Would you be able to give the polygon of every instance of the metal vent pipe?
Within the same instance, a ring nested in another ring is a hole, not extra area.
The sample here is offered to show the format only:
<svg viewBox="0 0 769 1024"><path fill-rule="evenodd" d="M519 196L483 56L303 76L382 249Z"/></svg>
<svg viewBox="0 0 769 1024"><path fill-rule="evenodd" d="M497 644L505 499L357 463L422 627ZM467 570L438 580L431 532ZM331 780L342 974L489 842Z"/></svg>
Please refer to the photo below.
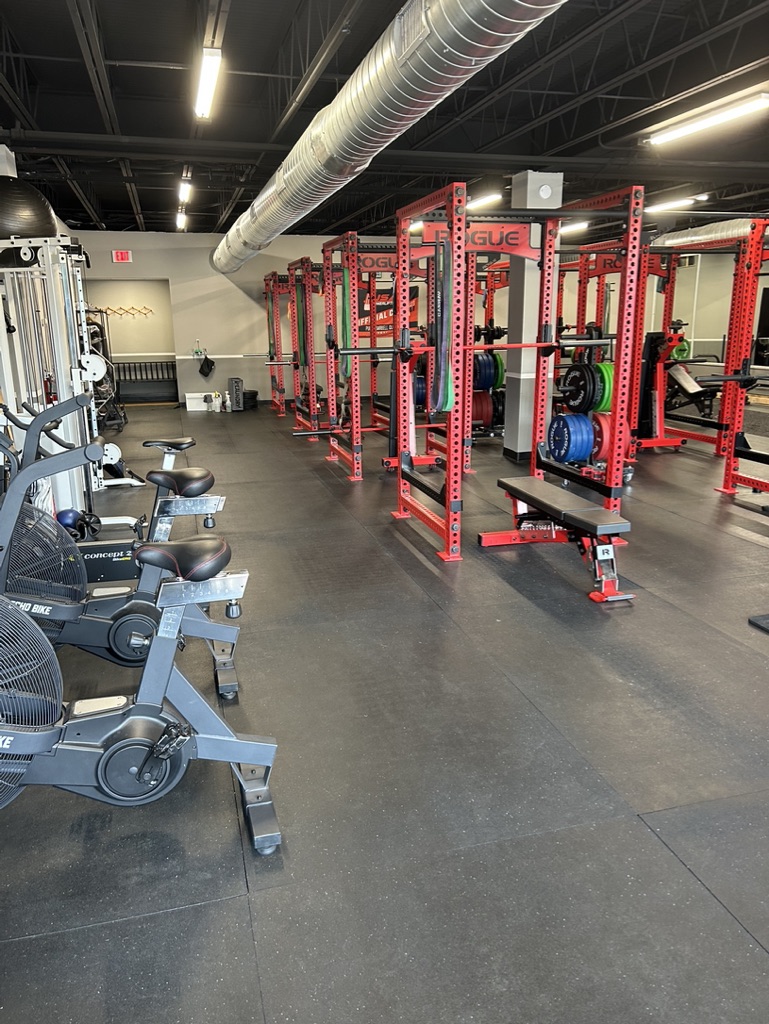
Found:
<svg viewBox="0 0 769 1024"><path fill-rule="evenodd" d="M653 246L661 246L680 247L688 244L727 241L748 236L750 232L753 221L747 218L742 218L713 223L685 230L664 233L654 240Z"/></svg>
<svg viewBox="0 0 769 1024"><path fill-rule="evenodd" d="M331 103L320 111L247 211L240 216L211 255L214 267L223 273L231 273L364 170L373 158L438 104L567 1L558 0L409 0Z"/></svg>

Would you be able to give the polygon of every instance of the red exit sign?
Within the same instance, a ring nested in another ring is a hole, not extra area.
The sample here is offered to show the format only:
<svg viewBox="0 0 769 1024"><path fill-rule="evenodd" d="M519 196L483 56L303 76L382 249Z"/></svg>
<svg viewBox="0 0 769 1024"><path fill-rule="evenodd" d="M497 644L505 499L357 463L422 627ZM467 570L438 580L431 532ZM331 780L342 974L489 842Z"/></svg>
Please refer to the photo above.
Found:
<svg viewBox="0 0 769 1024"><path fill-rule="evenodd" d="M128 250L112 250L112 259L113 263L132 263L132 251Z"/></svg>

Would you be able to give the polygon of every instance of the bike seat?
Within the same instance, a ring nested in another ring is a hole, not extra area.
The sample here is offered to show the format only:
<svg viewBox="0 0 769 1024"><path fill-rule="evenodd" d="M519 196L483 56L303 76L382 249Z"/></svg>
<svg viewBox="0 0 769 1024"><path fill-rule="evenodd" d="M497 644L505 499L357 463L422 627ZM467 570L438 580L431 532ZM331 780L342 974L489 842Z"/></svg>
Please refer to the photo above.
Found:
<svg viewBox="0 0 769 1024"><path fill-rule="evenodd" d="M177 452L185 450L195 445L196 442L194 438L188 436L178 438L146 440L142 443L144 447L155 447L170 452Z"/></svg>
<svg viewBox="0 0 769 1024"><path fill-rule="evenodd" d="M157 486L167 488L170 492L179 496L190 497L196 497L206 493L210 490L216 480L209 470L198 467L186 468L167 470L153 470L147 473L146 479Z"/></svg>
<svg viewBox="0 0 769 1024"><path fill-rule="evenodd" d="M137 563L141 565L150 565L166 570L183 579L194 582L201 582L213 577L228 565L231 557L231 548L224 538L214 537L195 537L185 540L142 544L135 551L134 556Z"/></svg>

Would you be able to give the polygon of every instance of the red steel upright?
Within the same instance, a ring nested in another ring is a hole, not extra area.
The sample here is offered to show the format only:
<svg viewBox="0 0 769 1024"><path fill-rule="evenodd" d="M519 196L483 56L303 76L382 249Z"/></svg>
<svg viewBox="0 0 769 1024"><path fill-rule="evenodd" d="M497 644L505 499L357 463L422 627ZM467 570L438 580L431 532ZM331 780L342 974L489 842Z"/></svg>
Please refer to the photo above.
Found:
<svg viewBox="0 0 769 1024"><path fill-rule="evenodd" d="M349 469L348 479L353 482L363 480L360 370L359 359L344 350L359 348L358 270L358 241L356 232L348 232L323 244L323 285L327 349L327 370L329 413L329 461L343 461ZM349 418L349 429L339 421L344 417L339 415L337 391L340 366L346 366L347 370L343 406ZM342 285L343 316L349 328L349 336L340 339L336 290L338 285ZM344 284L345 276L350 285L345 296ZM340 254L340 264L334 262L334 253Z"/></svg>
<svg viewBox="0 0 769 1024"><path fill-rule="evenodd" d="M288 286L290 301L291 332L294 387L295 426L301 430L318 431L321 426L320 422L313 326L312 294L319 286L317 271L309 257L304 257L288 264ZM318 442L318 436L308 436L309 442ZM302 324L301 333L299 327L300 319Z"/></svg>
<svg viewBox="0 0 769 1024"><path fill-rule="evenodd" d="M280 297L288 294L288 276L272 272L264 277L264 294L268 326L268 366L270 370L271 392L271 407L280 418L286 415L285 380L285 367L292 362L284 359L282 348Z"/></svg>
<svg viewBox="0 0 769 1024"><path fill-rule="evenodd" d="M404 351L397 373L398 487L398 508L392 514L397 519L417 518L441 538L443 544L437 554L445 561L461 560L461 494L463 446L471 441L463 436L464 419L462 411L465 358L463 347L466 328L465 235L467 189L464 183L456 182L397 212L397 240L398 272L396 284L396 344ZM416 468L421 465L437 465L438 456L419 456L416 452L412 377L418 351L410 342L409 313L409 285L411 262L409 227L429 211L446 210L446 226L450 248L451 293L450 307L446 312L450 324L446 371L451 375L454 401L446 416L446 448L445 480L440 488L420 477ZM415 490L423 492L442 509L438 512L426 506L414 494Z"/></svg>

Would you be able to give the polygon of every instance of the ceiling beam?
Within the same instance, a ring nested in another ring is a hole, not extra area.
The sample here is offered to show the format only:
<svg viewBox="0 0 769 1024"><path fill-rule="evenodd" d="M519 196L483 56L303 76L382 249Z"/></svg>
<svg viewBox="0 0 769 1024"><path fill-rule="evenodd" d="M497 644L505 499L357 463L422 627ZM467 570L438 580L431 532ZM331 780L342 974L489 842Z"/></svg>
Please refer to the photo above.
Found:
<svg viewBox="0 0 769 1024"><path fill-rule="evenodd" d="M198 138L184 138L170 139L153 137L39 131L39 130L0 129L0 140L20 152L48 155L52 153L73 156L92 156L104 159L132 158L136 160L194 160L200 162L248 164L254 162L261 154L273 153L283 157L291 147L285 144L228 142Z"/></svg>
<svg viewBox="0 0 769 1024"><path fill-rule="evenodd" d="M288 101L271 134L270 141L274 141L291 121L320 78L349 31L349 23L363 3L363 0L347 0L341 12L329 31Z"/></svg>
<svg viewBox="0 0 769 1024"><path fill-rule="evenodd" d="M514 154L386 149L372 161L372 169L363 173L374 174L381 170L408 175L419 171L434 174L437 168L447 168L447 174L477 174L512 171L521 168L560 168L587 173L628 173L633 177L643 174L647 180L659 181L683 175L688 178L694 173L720 181L765 181L767 164L763 161L664 159L639 147L638 153L599 153L590 155L554 157L548 154ZM166 139L147 137L60 133L0 128L0 141L18 153L115 159L132 157L136 160L173 162L182 159L214 164L252 164L265 152L281 159L290 146L276 143L247 143L197 139Z"/></svg>
<svg viewBox="0 0 769 1024"><path fill-rule="evenodd" d="M530 78L558 64L577 48L591 42L632 14L636 13L649 4L650 0L626 0L601 17L595 18L587 25L550 50L545 55L538 57L495 89L490 90L482 98L454 115L448 123L439 127L419 141L420 147L428 146L463 122L475 116L498 100L524 85Z"/></svg>
<svg viewBox="0 0 769 1024"><path fill-rule="evenodd" d="M362 4L362 0L347 0L343 9L338 16L290 97L271 133L269 141L273 143L293 119L298 110L318 81L342 42L349 29L349 22ZM237 187L223 204L221 212L216 224L216 231L222 230L245 193L245 186L250 176L247 174L243 184Z"/></svg>
<svg viewBox="0 0 769 1024"><path fill-rule="evenodd" d="M101 215L83 189L75 179L69 167L60 156L54 156L53 162L59 172L66 176L67 184L98 229L104 230L106 226L103 221ZM23 130L37 131L38 127L34 118L18 94L4 75L0 74L0 95L10 107L19 123L23 125ZM45 152L44 156L51 157L50 152Z"/></svg>
<svg viewBox="0 0 769 1024"><path fill-rule="evenodd" d="M102 49L100 35L90 0L67 0L67 5L86 68L103 122L108 131L113 134L120 134L119 121L112 97L111 87ZM137 189L134 183L129 159L125 158L120 160L120 169L131 205L139 230L145 231L145 224Z"/></svg>
<svg viewBox="0 0 769 1024"><path fill-rule="evenodd" d="M762 15L769 12L769 0L762 0L733 18L720 20L697 35L691 36L676 46L666 48L654 57L633 65L620 74L582 93L535 118L528 119L525 124L503 134L479 148L479 152L488 152L536 129L593 99L619 87L666 64L674 63L687 54Z"/></svg>

